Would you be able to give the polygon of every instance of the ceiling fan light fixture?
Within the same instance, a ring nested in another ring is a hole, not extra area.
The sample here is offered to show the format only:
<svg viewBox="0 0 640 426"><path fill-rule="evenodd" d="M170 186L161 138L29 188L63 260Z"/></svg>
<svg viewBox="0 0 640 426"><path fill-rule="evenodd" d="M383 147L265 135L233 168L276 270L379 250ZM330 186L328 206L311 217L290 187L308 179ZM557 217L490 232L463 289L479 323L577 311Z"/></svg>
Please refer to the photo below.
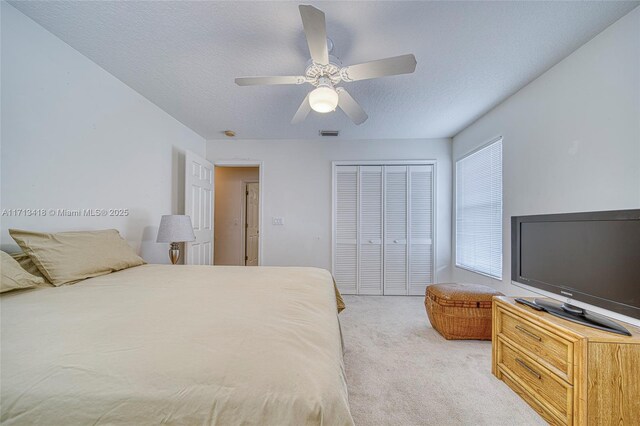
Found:
<svg viewBox="0 0 640 426"><path fill-rule="evenodd" d="M321 113L326 113L334 111L338 105L339 97L337 92L332 87L323 85L316 88L309 95L309 104L314 111Z"/></svg>
<svg viewBox="0 0 640 426"><path fill-rule="evenodd" d="M240 86L309 84L316 87L307 94L294 115L291 124L297 124L301 122L307 117L311 110L321 113L327 113L335 111L338 106L354 124L359 125L365 122L369 118L363 109L343 86L335 87L343 82L350 82L388 76L413 73L416 67L417 62L413 53L346 66L342 66L342 62L333 54L333 41L327 37L325 14L320 10L310 5L298 5L305 35L311 58L307 63L304 75L241 77L235 79L235 83Z"/></svg>

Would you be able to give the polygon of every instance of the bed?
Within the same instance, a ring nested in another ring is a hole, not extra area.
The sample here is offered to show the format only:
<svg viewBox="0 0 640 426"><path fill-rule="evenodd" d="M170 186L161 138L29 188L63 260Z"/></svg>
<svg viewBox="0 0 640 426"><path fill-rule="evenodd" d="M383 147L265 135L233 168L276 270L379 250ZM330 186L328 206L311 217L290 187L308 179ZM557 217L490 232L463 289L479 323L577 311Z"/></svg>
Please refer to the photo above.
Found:
<svg viewBox="0 0 640 426"><path fill-rule="evenodd" d="M66 286L6 293L1 298L1 342L2 346L0 395L2 424L134 424L305 425L353 425L349 409L335 294L331 274L324 269L306 268L142 265Z"/></svg>

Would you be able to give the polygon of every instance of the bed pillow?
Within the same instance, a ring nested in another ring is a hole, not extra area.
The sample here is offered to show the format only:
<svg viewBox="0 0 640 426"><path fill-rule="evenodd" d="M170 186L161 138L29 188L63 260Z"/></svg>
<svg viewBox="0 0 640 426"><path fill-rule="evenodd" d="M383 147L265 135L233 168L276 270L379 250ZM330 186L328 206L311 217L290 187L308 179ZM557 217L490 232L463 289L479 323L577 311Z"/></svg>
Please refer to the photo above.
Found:
<svg viewBox="0 0 640 426"><path fill-rule="evenodd" d="M16 260L10 255L2 251L0 255L1 257L1 270L0 293L18 289L31 288L45 283L43 279L30 274L24 270Z"/></svg>
<svg viewBox="0 0 640 426"><path fill-rule="evenodd" d="M28 273L34 276L39 277L43 279L43 284L39 285L39 287L51 287L52 285L44 275L40 271L31 259L27 254L23 252L9 254L11 257L16 260L21 267Z"/></svg>
<svg viewBox="0 0 640 426"><path fill-rule="evenodd" d="M22 249L31 259L43 275L55 286L74 283L89 278L144 264L144 260L139 257L115 229L94 231L80 231L53 233L44 233L10 229L9 233Z"/></svg>

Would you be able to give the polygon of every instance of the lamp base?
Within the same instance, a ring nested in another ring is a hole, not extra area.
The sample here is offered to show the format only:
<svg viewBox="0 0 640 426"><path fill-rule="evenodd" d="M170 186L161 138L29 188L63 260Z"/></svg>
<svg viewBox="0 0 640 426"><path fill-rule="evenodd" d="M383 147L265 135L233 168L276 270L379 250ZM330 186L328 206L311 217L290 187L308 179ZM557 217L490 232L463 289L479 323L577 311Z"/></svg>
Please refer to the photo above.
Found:
<svg viewBox="0 0 640 426"><path fill-rule="evenodd" d="M170 246L169 255L170 260L172 264L177 264L178 261L180 257L180 252L179 243L175 242L172 242Z"/></svg>

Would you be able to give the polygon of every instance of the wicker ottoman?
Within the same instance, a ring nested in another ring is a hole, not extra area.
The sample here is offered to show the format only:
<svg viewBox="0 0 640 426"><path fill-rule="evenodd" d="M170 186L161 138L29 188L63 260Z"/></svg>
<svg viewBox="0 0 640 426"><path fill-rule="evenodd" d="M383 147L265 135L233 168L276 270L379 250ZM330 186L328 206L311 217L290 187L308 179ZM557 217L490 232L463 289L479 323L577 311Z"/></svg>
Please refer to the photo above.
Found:
<svg viewBox="0 0 640 426"><path fill-rule="evenodd" d="M425 306L431 324L445 339L462 339L491 340L492 330L491 326L492 316L492 297L501 294L494 289L485 285L449 283L451 284L437 284L428 286L426 291Z"/></svg>

